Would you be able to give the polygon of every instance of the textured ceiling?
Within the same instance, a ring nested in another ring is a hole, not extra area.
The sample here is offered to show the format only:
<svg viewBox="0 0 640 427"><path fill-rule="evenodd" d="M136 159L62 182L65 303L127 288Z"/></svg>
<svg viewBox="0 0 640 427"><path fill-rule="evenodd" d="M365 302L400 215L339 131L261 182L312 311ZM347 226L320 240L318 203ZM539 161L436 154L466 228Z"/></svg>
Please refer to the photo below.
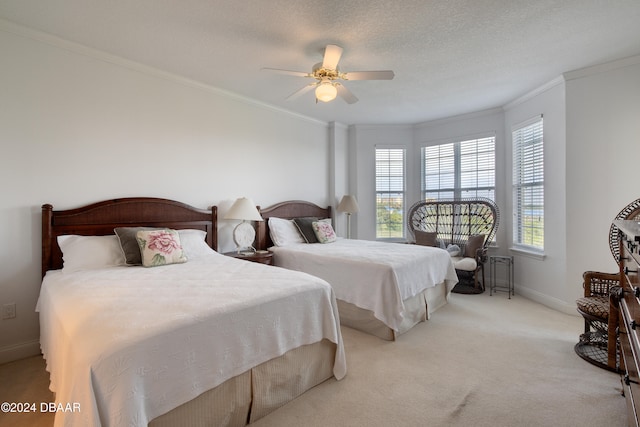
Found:
<svg viewBox="0 0 640 427"><path fill-rule="evenodd" d="M398 0L394 1L364 0L252 0L246 1L188 0L0 0L0 18L68 40L310 117L347 124L417 123L501 106L568 71L621 58L640 54L640 0ZM260 70L266 67L308 72L315 63L321 62L325 44L337 44L345 49L339 64L342 71L378 70L392 69L396 77L390 81L352 81L344 83L361 101L350 106L340 99L328 103L315 103L312 91L289 102L285 98L310 81L304 78L269 73Z"/></svg>

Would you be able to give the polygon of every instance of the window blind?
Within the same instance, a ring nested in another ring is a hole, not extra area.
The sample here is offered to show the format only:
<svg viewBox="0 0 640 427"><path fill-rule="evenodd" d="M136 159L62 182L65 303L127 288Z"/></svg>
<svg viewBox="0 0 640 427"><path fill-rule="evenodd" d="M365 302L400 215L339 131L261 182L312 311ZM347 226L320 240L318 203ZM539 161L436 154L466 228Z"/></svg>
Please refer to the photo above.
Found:
<svg viewBox="0 0 640 427"><path fill-rule="evenodd" d="M544 164L543 119L540 117L531 123L525 124L515 129L512 134L513 152L513 209L515 216L513 235L514 244L533 248L539 250L544 250Z"/></svg>
<svg viewBox="0 0 640 427"><path fill-rule="evenodd" d="M436 200L446 198L468 198L485 197L495 201L495 136L488 137L432 146L423 147L423 192L425 200Z"/></svg>
<svg viewBox="0 0 640 427"><path fill-rule="evenodd" d="M404 203L405 181L405 148L376 148L375 160L376 216L376 238L404 238Z"/></svg>

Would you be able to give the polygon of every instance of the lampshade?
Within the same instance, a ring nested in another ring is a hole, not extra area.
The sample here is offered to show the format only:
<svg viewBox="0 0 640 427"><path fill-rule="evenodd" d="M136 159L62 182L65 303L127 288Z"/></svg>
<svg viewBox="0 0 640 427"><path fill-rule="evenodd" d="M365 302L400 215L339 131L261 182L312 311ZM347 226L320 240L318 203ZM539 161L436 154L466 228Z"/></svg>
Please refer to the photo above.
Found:
<svg viewBox="0 0 640 427"><path fill-rule="evenodd" d="M243 220L256 221L263 221L263 218L261 216L252 200L244 197L237 199L226 214L224 218L227 219Z"/></svg>
<svg viewBox="0 0 640 427"><path fill-rule="evenodd" d="M327 102L331 101L335 99L337 95L337 90L335 86L328 80L324 80L321 84L316 87L315 94L317 99L323 102Z"/></svg>
<svg viewBox="0 0 640 427"><path fill-rule="evenodd" d="M359 211L358 203L355 197L351 195L344 195L341 200L337 208L337 212L345 212L350 214L355 213Z"/></svg>

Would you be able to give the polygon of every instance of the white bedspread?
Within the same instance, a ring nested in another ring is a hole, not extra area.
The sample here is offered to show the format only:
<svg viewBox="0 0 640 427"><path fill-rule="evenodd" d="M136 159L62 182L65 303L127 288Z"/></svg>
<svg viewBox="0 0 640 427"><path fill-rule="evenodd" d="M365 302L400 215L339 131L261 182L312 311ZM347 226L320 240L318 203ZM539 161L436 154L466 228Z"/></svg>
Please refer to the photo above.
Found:
<svg viewBox="0 0 640 427"><path fill-rule="evenodd" d="M417 245L358 240L340 239L335 242L326 244L297 244L269 248L275 253L274 260L275 265L298 271L302 271L324 279L332 285L337 298L373 312L375 317L396 331L402 322L404 309L403 300L412 297L429 288L444 282L448 293L458 281L456 272L448 252L441 249Z"/></svg>
<svg viewBox="0 0 640 427"><path fill-rule="evenodd" d="M299 346L314 343L325 338L338 344L333 375L340 379L346 374L346 364L335 299L332 289L326 282L310 275L235 259L212 252L209 256L191 260L184 264L150 268L138 267L119 267L71 273L48 272L43 282L37 309L40 313L41 346L51 377L51 388L58 404L79 404L81 412L56 414L55 426L146 426L149 421L194 398L230 378Z"/></svg>

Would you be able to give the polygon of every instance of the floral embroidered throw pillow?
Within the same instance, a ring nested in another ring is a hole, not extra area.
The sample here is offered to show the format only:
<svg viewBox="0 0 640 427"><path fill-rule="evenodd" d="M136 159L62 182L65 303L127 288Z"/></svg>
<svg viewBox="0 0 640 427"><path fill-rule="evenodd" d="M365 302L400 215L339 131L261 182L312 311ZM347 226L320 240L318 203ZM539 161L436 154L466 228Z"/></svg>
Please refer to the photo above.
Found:
<svg viewBox="0 0 640 427"><path fill-rule="evenodd" d="M166 229L160 230L144 230L136 232L136 238L140 249L142 261L142 265L146 267L151 267L172 264L183 263L187 261L187 257L184 254L178 232L174 230Z"/></svg>
<svg viewBox="0 0 640 427"><path fill-rule="evenodd" d="M315 233L319 243L328 243L335 242L337 238L335 233L331 225L330 220L321 220L312 223L312 227Z"/></svg>

